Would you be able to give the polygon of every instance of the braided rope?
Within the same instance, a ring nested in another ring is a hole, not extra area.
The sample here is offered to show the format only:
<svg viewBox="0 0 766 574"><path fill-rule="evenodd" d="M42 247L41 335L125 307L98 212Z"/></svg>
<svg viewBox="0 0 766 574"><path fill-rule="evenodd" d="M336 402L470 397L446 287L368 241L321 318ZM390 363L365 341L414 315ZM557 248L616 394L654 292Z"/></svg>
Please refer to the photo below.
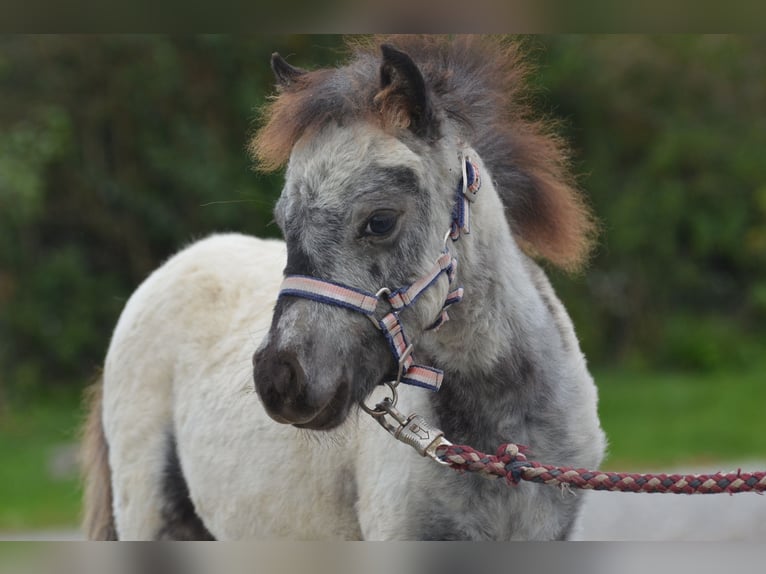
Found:
<svg viewBox="0 0 766 574"><path fill-rule="evenodd" d="M510 443L499 446L497 455L489 455L463 445L446 445L437 447L436 457L458 471L476 472L488 478L505 478L509 484L518 484L521 480L551 485L566 486L583 489L630 492L700 494L755 492L762 493L766 490L766 472L735 472L707 474L643 474L594 471L549 465L527 460L527 447Z"/></svg>

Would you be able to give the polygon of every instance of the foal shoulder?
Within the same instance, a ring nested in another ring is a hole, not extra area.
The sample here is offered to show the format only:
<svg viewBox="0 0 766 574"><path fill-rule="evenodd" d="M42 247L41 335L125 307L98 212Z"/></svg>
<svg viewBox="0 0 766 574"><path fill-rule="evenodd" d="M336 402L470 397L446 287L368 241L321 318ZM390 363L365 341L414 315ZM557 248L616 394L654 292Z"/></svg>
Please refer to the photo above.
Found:
<svg viewBox="0 0 766 574"><path fill-rule="evenodd" d="M155 272L162 282L172 281L184 283L191 279L203 277L214 277L229 282L251 280L257 283L268 281L277 275L281 277L286 258L286 252L283 240L264 239L237 233L213 234L192 243L173 256Z"/></svg>
<svg viewBox="0 0 766 574"><path fill-rule="evenodd" d="M266 240L241 234L228 233L212 235L191 244L174 255L145 279L128 300L116 327L111 347L116 352L116 347L135 346L142 340L149 346L158 339L168 341L177 339L180 333L198 331L212 318L221 317L224 310L228 312L260 300L260 306L270 310L270 302L276 298L286 258L284 243L277 240Z"/></svg>
<svg viewBox="0 0 766 574"><path fill-rule="evenodd" d="M272 291L275 283L279 284L286 258L284 243L278 240L263 239L236 233L212 235L191 244L174 255L152 274L137 291L133 298L151 297L159 300L171 298L184 304L186 311L200 306L204 306L227 294L245 290L256 296Z"/></svg>

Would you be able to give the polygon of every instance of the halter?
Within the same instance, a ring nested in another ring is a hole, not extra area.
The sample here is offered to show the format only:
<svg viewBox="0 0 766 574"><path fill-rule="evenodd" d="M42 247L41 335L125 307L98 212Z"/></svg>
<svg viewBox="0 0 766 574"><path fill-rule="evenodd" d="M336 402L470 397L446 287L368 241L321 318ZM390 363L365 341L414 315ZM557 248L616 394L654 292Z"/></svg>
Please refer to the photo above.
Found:
<svg viewBox="0 0 766 574"><path fill-rule="evenodd" d="M438 316L426 330L436 330L448 319L447 308L463 299L463 287L452 288L456 276L457 261L451 254L448 247L448 240L457 241L462 234L470 234L470 203L475 200L481 184L477 164L465 156L461 158L462 176L456 191L456 201L453 209L451 226L445 235L442 253L428 272L412 284L395 290L383 288L373 293L335 282L302 275L287 275L283 281L278 297L293 296L307 299L352 310L367 316L385 337L394 358L398 365L397 379L388 385L394 389L400 382L407 384L437 391L443 381L443 371L432 367L415 364L412 353L414 345L409 342L399 318L399 313L416 302L420 295L437 283L442 276L446 277L450 288ZM387 303L390 310L380 318L375 315L380 303Z"/></svg>

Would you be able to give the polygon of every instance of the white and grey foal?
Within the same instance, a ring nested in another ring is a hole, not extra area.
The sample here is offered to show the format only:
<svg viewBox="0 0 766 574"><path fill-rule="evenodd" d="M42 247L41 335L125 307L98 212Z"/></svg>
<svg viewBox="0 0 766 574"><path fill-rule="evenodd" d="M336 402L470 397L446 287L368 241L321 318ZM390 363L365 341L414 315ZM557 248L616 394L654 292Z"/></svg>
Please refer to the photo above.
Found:
<svg viewBox="0 0 766 574"><path fill-rule="evenodd" d="M569 318L534 257L571 270L585 258L593 226L588 212L569 179L563 146L523 105L524 71L516 45L494 39L407 37L357 46L345 67L307 72L272 57L279 91L251 148L264 170L287 165L285 185L274 214L286 241L266 241L241 235L216 235L186 248L153 273L130 298L115 330L87 429L86 529L91 538L148 539L380 539L471 540L566 539L574 532L583 495L534 484L509 485L451 471L393 440L359 405L374 404L387 393L382 383L400 379L397 409L422 415L453 441L491 452L504 441L529 445L535 461L578 467L596 467L606 446L597 415L597 394Z"/></svg>

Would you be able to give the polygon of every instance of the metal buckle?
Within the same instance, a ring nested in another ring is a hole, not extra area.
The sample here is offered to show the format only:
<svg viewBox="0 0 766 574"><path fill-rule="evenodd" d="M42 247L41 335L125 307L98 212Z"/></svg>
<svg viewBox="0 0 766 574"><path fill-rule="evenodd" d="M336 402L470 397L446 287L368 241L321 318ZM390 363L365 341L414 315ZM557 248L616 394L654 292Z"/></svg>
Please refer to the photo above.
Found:
<svg viewBox="0 0 766 574"><path fill-rule="evenodd" d="M363 401L359 403L365 411L374 417L379 417L388 412L380 406L385 402L392 408L396 405L398 398L398 394L396 389L401 382L404 372L404 361L411 355L413 348L413 344L409 344L399 360L398 365L398 371L396 379L391 381L387 381L384 383L391 390L392 396L385 399L379 403L374 407L368 407Z"/></svg>
<svg viewBox="0 0 766 574"><path fill-rule="evenodd" d="M392 408L395 406L398 400L398 395L395 386L391 380L384 383L390 388L392 394L391 398L387 397L374 407L370 407L363 402L365 401L360 401L360 405L363 409L366 412L375 418L379 418L389 412L381 406L385 403L390 404Z"/></svg>
<svg viewBox="0 0 766 574"><path fill-rule="evenodd" d="M405 373L404 364L407 358L411 355L414 348L414 344L410 343L402 354L398 361L398 370L396 380L392 383L394 388L399 385L404 374Z"/></svg>
<svg viewBox="0 0 766 574"><path fill-rule="evenodd" d="M379 301L383 295L389 296L391 294L391 290L387 287L383 287L376 292L375 296ZM365 315L373 324L377 330L382 331L378 318L373 314L371 315Z"/></svg>
<svg viewBox="0 0 766 574"><path fill-rule="evenodd" d="M469 161L474 171L474 182L478 176L476 172L476 167L475 163L471 161L470 157L466 154L462 154L462 168L463 184L462 195L470 202L476 201L478 189L474 191L470 190L467 179L467 169L466 165Z"/></svg>
<svg viewBox="0 0 766 574"><path fill-rule="evenodd" d="M469 161L467 154L461 153L461 159L462 181L462 190L461 192L464 197L468 197L468 188L467 173L466 162Z"/></svg>
<svg viewBox="0 0 766 574"><path fill-rule="evenodd" d="M367 412L390 434L398 440L412 447L422 456L430 458L440 464L449 466L449 463L438 458L437 449L442 446L452 446L451 442L446 439L443 432L429 423L421 416L413 413L408 416L403 415L395 406L397 399L395 388L387 383L392 390L394 397L384 399L372 409L361 402L362 408Z"/></svg>

